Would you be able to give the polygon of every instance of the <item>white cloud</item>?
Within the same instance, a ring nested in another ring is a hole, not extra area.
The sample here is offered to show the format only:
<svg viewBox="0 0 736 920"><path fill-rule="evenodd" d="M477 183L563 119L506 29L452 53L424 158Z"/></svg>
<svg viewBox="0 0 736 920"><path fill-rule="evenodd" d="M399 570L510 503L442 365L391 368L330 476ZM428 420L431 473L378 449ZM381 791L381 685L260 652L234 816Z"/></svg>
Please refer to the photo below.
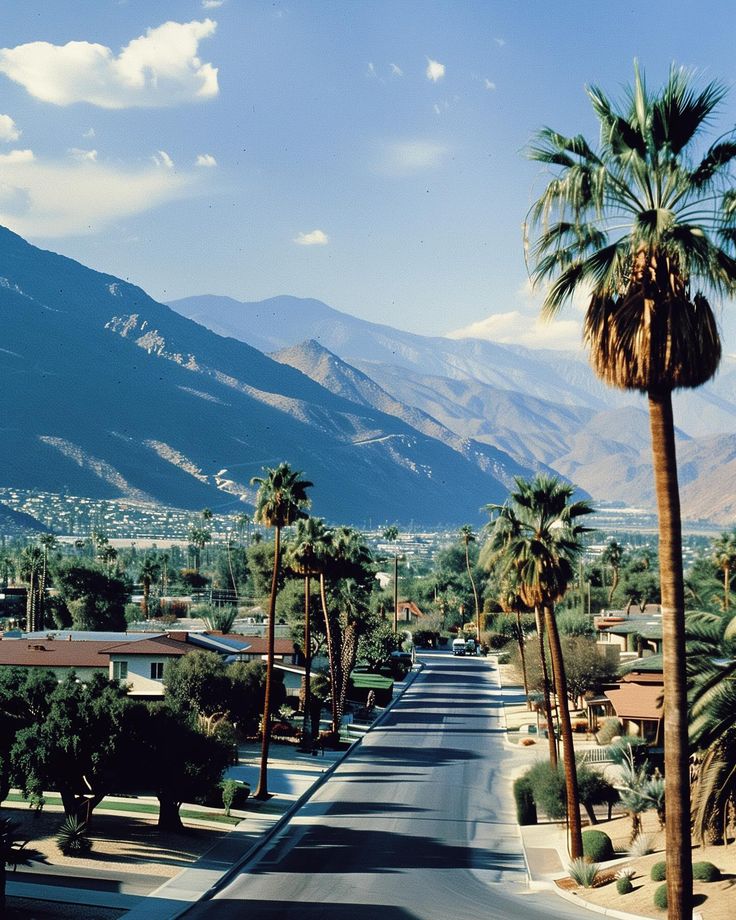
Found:
<svg viewBox="0 0 736 920"><path fill-rule="evenodd" d="M14 121L10 116L3 114L0 117L0 141L7 142L13 142L19 139L21 133Z"/></svg>
<svg viewBox="0 0 736 920"><path fill-rule="evenodd" d="M60 237L97 231L114 221L146 211L161 204L190 194L195 181L194 175L151 167L135 170L108 166L89 159L80 161L67 158L60 160L35 159L31 150L16 150L0 157L0 223L25 236Z"/></svg>
<svg viewBox="0 0 736 920"><path fill-rule="evenodd" d="M323 246L328 244L329 238L325 232L319 229L315 229L309 232L301 232L292 240L297 244L303 246Z"/></svg>
<svg viewBox="0 0 736 920"><path fill-rule="evenodd" d="M216 23L209 19L187 23L167 22L130 41L116 57L109 47L84 41L73 41L61 46L39 41L0 50L0 72L21 85L33 96L43 101L58 105L86 102L103 108L114 109L130 107L161 107L211 98L218 94L217 69L208 63L202 63L197 55L199 42L215 33Z"/></svg>
<svg viewBox="0 0 736 920"><path fill-rule="evenodd" d="M484 82L485 89L491 91L495 91L496 85L494 82L485 77Z"/></svg>
<svg viewBox="0 0 736 920"><path fill-rule="evenodd" d="M160 150L151 157L152 160L156 166L170 170L174 168L174 162L168 153L164 150Z"/></svg>
<svg viewBox="0 0 736 920"><path fill-rule="evenodd" d="M401 176L438 168L443 162L449 152L447 147L436 142L418 139L414 139L391 143L385 147L378 163L378 171L392 175Z"/></svg>
<svg viewBox="0 0 736 920"><path fill-rule="evenodd" d="M195 165L199 167L204 167L209 168L216 167L217 163L216 159L213 155L209 154L199 154L196 159Z"/></svg>
<svg viewBox="0 0 736 920"><path fill-rule="evenodd" d="M402 77L404 74L402 69L395 63L391 63L390 66L392 76Z"/></svg>
<svg viewBox="0 0 736 920"><path fill-rule="evenodd" d="M215 9L219 8L224 5L225 0L202 0L201 7L206 10L211 9Z"/></svg>
<svg viewBox="0 0 736 920"><path fill-rule="evenodd" d="M444 77L446 69L444 65L430 58L427 58L428 64L426 70L426 78L433 82L436 82Z"/></svg>
<svg viewBox="0 0 736 920"><path fill-rule="evenodd" d="M517 310L490 315L485 319L449 333L446 336L451 339L476 338L488 340L503 344L517 344L532 348L540 348L576 350L581 348L582 336L582 325L578 319L546 321Z"/></svg>
<svg viewBox="0 0 736 920"><path fill-rule="evenodd" d="M92 162L97 161L97 150L95 149L88 150L77 148L71 148L69 151L70 156L74 159L81 162L87 161Z"/></svg>

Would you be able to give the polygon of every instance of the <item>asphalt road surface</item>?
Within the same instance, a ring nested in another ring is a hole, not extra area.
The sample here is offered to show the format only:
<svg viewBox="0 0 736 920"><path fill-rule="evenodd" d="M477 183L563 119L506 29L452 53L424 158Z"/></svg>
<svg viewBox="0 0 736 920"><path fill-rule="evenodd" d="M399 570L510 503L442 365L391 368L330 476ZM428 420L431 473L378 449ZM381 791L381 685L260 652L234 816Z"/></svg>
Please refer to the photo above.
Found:
<svg viewBox="0 0 736 920"><path fill-rule="evenodd" d="M213 898L195 905L186 915L187 920L201 917L275 920L292 917L307 920L551 920L591 917L548 892L529 893L510 786L513 753L504 748L501 724L501 696L495 672L486 660L439 653L423 656L425 668L378 729L372 731L280 833Z"/></svg>

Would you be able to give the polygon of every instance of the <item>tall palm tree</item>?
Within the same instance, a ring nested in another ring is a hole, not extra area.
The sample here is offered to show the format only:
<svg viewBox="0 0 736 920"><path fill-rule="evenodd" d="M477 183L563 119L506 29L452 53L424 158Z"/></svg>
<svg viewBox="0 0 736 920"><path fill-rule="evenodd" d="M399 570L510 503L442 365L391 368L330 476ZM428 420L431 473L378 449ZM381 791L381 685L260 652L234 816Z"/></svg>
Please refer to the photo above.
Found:
<svg viewBox="0 0 736 920"><path fill-rule="evenodd" d="M602 131L596 150L580 135L569 138L545 127L530 150L530 157L549 166L554 176L530 212L532 276L536 283L547 284L542 314L551 318L577 292L589 300L583 329L595 372L610 385L647 394L658 514L663 623L665 746L667 890L670 920L689 918L692 883L681 522L672 408L672 390L700 386L714 375L722 352L716 321L707 297L729 295L736 289L736 192L733 177L736 143L732 132L718 139L703 153L700 137L726 92L723 86L713 82L697 89L690 73L673 67L661 90L651 94L637 65L633 83L621 105L612 101L596 86L587 90Z"/></svg>
<svg viewBox="0 0 736 920"><path fill-rule="evenodd" d="M723 606L724 610L728 612L730 605L730 587L732 572L736 564L736 531L732 530L731 532L722 532L718 538L713 542L713 561L722 572L724 589Z"/></svg>
<svg viewBox="0 0 736 920"><path fill-rule="evenodd" d="M48 577L48 572L49 552L57 546L57 540L55 535L51 533L46 533L39 536L39 543L41 547L43 556L43 561L39 589L39 614L38 618L43 629L45 619L46 593Z"/></svg>
<svg viewBox="0 0 736 920"><path fill-rule="evenodd" d="M18 574L20 578L27 586L26 617L26 631L33 632L43 629L43 603L41 595L44 564L44 555L42 549L37 546L29 545L22 549L18 558Z"/></svg>
<svg viewBox="0 0 736 920"><path fill-rule="evenodd" d="M460 529L460 534L464 544L466 568L471 585L474 599L477 641L480 645L481 637L481 622L479 598L475 582L472 575L469 554L469 546L471 542L475 542L476 538L471 525L465 524Z"/></svg>
<svg viewBox="0 0 736 920"><path fill-rule="evenodd" d="M623 560L623 549L617 541L612 539L606 546L602 554L601 559L603 565L609 565L612 571L612 578L611 585L608 596L608 606L611 606L616 589L619 583L621 564Z"/></svg>
<svg viewBox="0 0 736 920"><path fill-rule="evenodd" d="M275 643L275 615L280 565L280 542L282 529L307 516L305 509L311 503L306 491L314 484L300 478L302 472L293 470L288 463L282 462L276 468L265 468L265 476L252 478L251 483L259 486L255 502L254 521L274 529L274 562L268 614L268 634L267 667L262 728L262 746L259 781L255 795L256 799L264 800L268 798L267 771L271 729L271 696Z"/></svg>
<svg viewBox="0 0 736 920"><path fill-rule="evenodd" d="M519 593L525 604L542 610L548 637L559 710L571 845L572 859L583 857L577 775L571 723L566 689L566 676L559 635L554 614L554 604L563 597L575 574L575 563L582 551L581 535L586 529L577 522L579 518L592 512L590 505L583 501L572 502L573 487L555 478L539 474L529 481L516 477L516 487L505 506L491 505L487 509L496 517L490 541L496 547L503 572L513 572L518 579Z"/></svg>
<svg viewBox="0 0 736 920"><path fill-rule="evenodd" d="M398 634L398 550L395 544L398 539L399 531L395 525L390 525L384 529L382 536L386 540L394 544L394 577L393 581L394 601L394 610L393 614L394 632Z"/></svg>
<svg viewBox="0 0 736 920"><path fill-rule="evenodd" d="M140 563L139 576L142 586L143 591L142 604L142 615L147 619L149 612L149 602L151 585L153 581L157 580L160 572L160 563L153 555L146 554Z"/></svg>
<svg viewBox="0 0 736 920"><path fill-rule="evenodd" d="M324 523L321 519L309 517L297 521L293 543L289 547L287 562L290 568L304 577L304 648L305 664L304 713L302 737L302 746L304 750L311 750L315 728L311 724L311 675L312 647L310 602L311 598L311 579L319 576L322 570L321 560L326 530Z"/></svg>

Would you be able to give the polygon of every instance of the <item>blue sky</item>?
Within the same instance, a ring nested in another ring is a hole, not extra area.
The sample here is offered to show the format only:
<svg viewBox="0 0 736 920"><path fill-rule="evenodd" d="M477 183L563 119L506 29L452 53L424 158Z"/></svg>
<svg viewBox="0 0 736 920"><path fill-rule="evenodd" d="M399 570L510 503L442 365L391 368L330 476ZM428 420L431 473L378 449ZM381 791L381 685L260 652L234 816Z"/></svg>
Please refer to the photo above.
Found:
<svg viewBox="0 0 736 920"><path fill-rule="evenodd" d="M596 127L583 87L595 82L613 94L631 78L633 58L640 58L651 84L659 84L673 60L731 85L735 82L736 4L725 0L694 5L676 0L641 3L370 0L251 2L245 0L25 0L0 6L0 221L34 242L139 284L160 300L213 292L251 301L282 293L318 298L357 316L432 335L468 327L506 342L558 346L576 341L579 318L574 308L553 327L535 325L537 302L528 290L520 227L533 195L543 186L538 167L524 159L523 148L541 125L596 138ZM722 107L718 126L722 131L736 122L736 87ZM723 322L727 351L736 352L736 325L726 309Z"/></svg>

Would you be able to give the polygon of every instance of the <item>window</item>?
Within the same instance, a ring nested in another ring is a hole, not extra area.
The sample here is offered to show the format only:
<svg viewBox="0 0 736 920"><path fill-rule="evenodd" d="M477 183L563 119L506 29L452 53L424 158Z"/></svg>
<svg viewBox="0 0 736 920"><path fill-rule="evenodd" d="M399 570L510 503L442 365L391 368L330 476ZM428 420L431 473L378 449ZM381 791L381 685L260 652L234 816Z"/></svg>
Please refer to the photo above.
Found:
<svg viewBox="0 0 736 920"><path fill-rule="evenodd" d="M121 681L127 680L128 674L128 661L113 661L113 679Z"/></svg>
<svg viewBox="0 0 736 920"><path fill-rule="evenodd" d="M164 675L164 662L152 662L150 666L150 675L151 679L156 680L162 680Z"/></svg>

